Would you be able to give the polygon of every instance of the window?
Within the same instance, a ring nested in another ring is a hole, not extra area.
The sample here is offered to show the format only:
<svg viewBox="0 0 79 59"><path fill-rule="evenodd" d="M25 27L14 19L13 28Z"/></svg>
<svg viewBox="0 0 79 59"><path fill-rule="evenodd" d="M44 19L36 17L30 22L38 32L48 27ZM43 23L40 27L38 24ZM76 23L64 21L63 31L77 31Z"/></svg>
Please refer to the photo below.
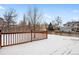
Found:
<svg viewBox="0 0 79 59"><path fill-rule="evenodd" d="M69 23L68 26L70 26Z"/></svg>

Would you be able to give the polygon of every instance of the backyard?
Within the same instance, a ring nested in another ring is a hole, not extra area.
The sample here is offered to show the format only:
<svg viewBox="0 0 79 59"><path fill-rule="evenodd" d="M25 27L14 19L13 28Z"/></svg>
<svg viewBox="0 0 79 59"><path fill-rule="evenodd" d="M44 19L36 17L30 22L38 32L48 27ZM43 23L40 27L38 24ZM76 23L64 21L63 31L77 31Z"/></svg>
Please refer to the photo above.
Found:
<svg viewBox="0 0 79 59"><path fill-rule="evenodd" d="M48 34L48 39L38 40L40 41L35 41L27 43L16 45L4 47L0 49L0 55L79 55L79 38L77 37L62 36L58 35L52 35Z"/></svg>

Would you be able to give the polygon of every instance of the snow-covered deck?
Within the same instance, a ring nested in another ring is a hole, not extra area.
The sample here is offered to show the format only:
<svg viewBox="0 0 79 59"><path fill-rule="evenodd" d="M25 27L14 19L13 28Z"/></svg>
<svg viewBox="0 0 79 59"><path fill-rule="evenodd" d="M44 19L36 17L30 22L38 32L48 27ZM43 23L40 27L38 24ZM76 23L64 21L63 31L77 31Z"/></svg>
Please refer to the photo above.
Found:
<svg viewBox="0 0 79 59"><path fill-rule="evenodd" d="M74 55L72 54L77 55L79 54L79 38L77 37L70 37L66 36L52 35L48 35L48 39L47 39L36 41L31 42L23 44L16 45L4 47L0 49L0 55L9 55L7 54L11 55L15 55L13 54L18 55L62 55L67 54L68 55L69 54Z"/></svg>

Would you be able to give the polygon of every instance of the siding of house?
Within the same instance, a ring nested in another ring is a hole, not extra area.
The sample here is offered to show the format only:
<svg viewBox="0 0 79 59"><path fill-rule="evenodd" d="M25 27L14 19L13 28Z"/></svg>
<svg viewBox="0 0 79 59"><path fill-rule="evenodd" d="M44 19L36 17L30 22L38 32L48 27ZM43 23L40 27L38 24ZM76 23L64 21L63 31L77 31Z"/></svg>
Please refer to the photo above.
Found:
<svg viewBox="0 0 79 59"><path fill-rule="evenodd" d="M79 22L78 21L76 22L69 22L65 24L64 23L64 27L60 30L67 32L78 32L79 30Z"/></svg>

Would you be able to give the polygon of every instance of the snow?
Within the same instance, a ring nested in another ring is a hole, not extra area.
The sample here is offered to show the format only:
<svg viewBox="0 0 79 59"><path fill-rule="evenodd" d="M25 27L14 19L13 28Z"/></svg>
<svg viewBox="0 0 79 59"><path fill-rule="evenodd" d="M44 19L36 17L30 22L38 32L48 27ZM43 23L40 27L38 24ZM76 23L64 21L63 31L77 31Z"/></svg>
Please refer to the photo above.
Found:
<svg viewBox="0 0 79 59"><path fill-rule="evenodd" d="M79 55L79 38L77 37L62 36L58 35L50 35L49 33L48 38L48 39L41 40L37 41L30 42L28 43L16 45L4 47L3 46L0 50L0 55Z"/></svg>

